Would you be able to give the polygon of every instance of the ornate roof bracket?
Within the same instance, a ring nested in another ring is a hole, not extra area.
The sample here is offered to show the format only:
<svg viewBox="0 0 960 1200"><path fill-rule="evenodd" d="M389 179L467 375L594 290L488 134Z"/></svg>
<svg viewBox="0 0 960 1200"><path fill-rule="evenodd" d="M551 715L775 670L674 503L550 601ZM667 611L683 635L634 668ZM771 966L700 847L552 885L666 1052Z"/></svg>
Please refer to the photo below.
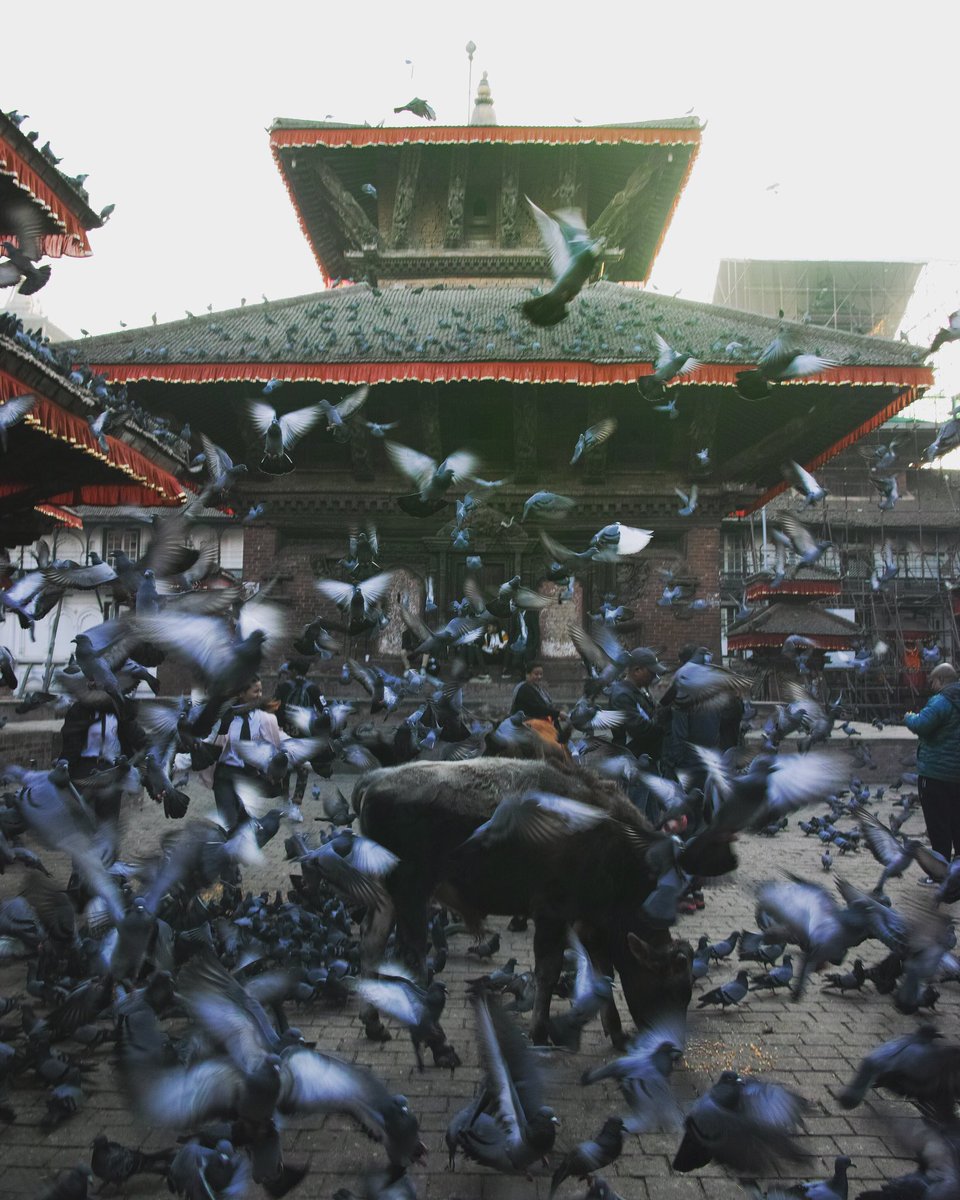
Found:
<svg viewBox="0 0 960 1200"><path fill-rule="evenodd" d="M506 248L515 247L519 240L518 218L519 214L519 159L513 147L505 146L503 150L501 180L499 220L501 245Z"/></svg>
<svg viewBox="0 0 960 1200"><path fill-rule="evenodd" d="M444 244L451 248L462 246L464 231L464 214L466 183L469 158L466 146L455 146L452 152L448 187L447 206L447 221Z"/></svg>
<svg viewBox="0 0 960 1200"><path fill-rule="evenodd" d="M771 459L777 463L785 457L785 447L789 447L794 439L799 437L804 431L808 423L808 416L794 416L780 427L744 450L722 463L724 477L731 479L748 478L755 469L758 463L765 464Z"/></svg>
<svg viewBox="0 0 960 1200"><path fill-rule="evenodd" d="M557 183L554 190L554 206L561 209L575 206L578 181L578 160L577 147L572 145L564 145L558 152Z"/></svg>
<svg viewBox="0 0 960 1200"><path fill-rule="evenodd" d="M629 235L632 209L634 204L653 180L660 172L650 163L641 163L630 175L623 189L616 193L591 226L590 232L593 237L605 236L609 245L622 245Z"/></svg>
<svg viewBox="0 0 960 1200"><path fill-rule="evenodd" d="M338 224L344 229L355 248L378 247L380 242L379 230L368 218L357 201L344 186L333 169L321 160L316 159L312 165L314 173L335 213Z"/></svg>
<svg viewBox="0 0 960 1200"><path fill-rule="evenodd" d="M404 146L400 149L400 166L393 211L390 239L391 248L404 249L408 243L408 230L409 220L413 210L422 155L422 149L420 145L413 144Z"/></svg>

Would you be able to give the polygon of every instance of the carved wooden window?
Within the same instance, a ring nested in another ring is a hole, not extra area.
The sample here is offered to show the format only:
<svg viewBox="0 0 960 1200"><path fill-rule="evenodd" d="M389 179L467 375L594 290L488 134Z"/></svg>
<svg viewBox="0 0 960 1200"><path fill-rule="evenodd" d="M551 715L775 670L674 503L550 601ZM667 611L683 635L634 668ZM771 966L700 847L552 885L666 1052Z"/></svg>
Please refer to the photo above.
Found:
<svg viewBox="0 0 960 1200"><path fill-rule="evenodd" d="M496 204L492 191L483 190L469 194L467 206L465 228L465 238L467 245L476 246L492 245L494 241L495 229Z"/></svg>

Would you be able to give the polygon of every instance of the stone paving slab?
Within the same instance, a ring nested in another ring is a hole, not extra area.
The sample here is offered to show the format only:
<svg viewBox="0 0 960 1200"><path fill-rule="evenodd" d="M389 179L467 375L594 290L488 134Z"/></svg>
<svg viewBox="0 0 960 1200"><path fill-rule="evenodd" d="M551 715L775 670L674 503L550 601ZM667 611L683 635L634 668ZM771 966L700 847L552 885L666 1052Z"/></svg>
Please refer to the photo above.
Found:
<svg viewBox="0 0 960 1200"><path fill-rule="evenodd" d="M755 1072L797 1088L815 1105L800 1143L810 1157L789 1180L830 1175L835 1154L852 1156L851 1196L909 1168L892 1132L891 1116L914 1118L909 1105L874 1094L853 1113L841 1110L832 1093L848 1080L863 1055L879 1042L906 1032L930 1016L905 1017L868 985L866 992L842 997L824 991L816 976L800 1004L781 995L753 994L736 1010L696 1009L696 996L736 974L737 963L715 967L694 993L685 1061L673 1077L681 1101L704 1092L726 1066ZM393 1091L403 1091L420 1117L422 1136L430 1151L426 1165L414 1171L419 1196L434 1200L545 1200L549 1192L549 1170L531 1180L503 1178L459 1158L456 1171L449 1172L443 1136L448 1121L472 1096L480 1075L464 983L479 972L476 960L467 957L468 935L454 936L444 977L450 993L443 1024L465 1063L454 1074L429 1066L419 1075L407 1035L398 1028L392 1041L380 1046L364 1040L353 999L341 1013L309 1007L291 1010L291 1019L322 1049L373 1068ZM108 1047L90 1055L97 1064L84 1110L49 1135L38 1128L45 1104L34 1083L18 1084L10 1091L18 1122L0 1129L0 1200L38 1196L55 1171L89 1160L90 1141L100 1132L131 1145L154 1148L171 1143L176 1132L147 1128L118 1090ZM814 880L831 882L819 863L820 844L800 834L795 824L776 838L744 837L739 844L740 870L706 890L706 909L680 918L679 931L693 942L704 932L714 941L735 929L754 928L755 885L787 868ZM347 1118L336 1114L287 1119L283 1137L288 1162L308 1161L312 1172L292 1196L330 1197L339 1186L359 1189L363 1170L383 1162L382 1152ZM737 1181L715 1164L686 1176L670 1171L680 1135L650 1134L630 1137L620 1161L603 1172L625 1200L705 1200L742 1194ZM606 1116L621 1109L618 1091L606 1082L584 1090L578 1083L582 1072L611 1056L598 1025L588 1028L580 1054L554 1054L546 1091L562 1120L553 1161L576 1142L597 1132ZM153 846L165 824L159 809L148 799L132 804L123 843L128 853ZM283 887L291 868L283 859L283 831L268 848L264 865L246 873L245 885L256 890ZM519 970L532 966L532 934L509 934L505 919L492 919L503 940L495 965L515 955ZM839 859L838 869L858 885L873 886L881 871L866 851ZM958 1028L960 987L945 984L935 1018L949 1035ZM148 1200L169 1195L163 1180L139 1177L118 1194ZM0 995L17 995L24 983L23 966L0 969ZM903 880L887 884L894 902L918 896L916 868ZM886 955L880 943L868 942L857 951L868 966ZM0 896L17 891L22 877L16 868L0 879ZM209 794L194 782L194 816L209 808ZM562 1199L584 1195L585 1186L568 1180L557 1195ZM306 831L322 829L311 818L321 812L308 793ZM66 880L66 863L43 854L58 879ZM321 786L350 788L351 778L343 775ZM915 815L906 828L912 835L922 833L922 821ZM891 806L878 808L885 820Z"/></svg>

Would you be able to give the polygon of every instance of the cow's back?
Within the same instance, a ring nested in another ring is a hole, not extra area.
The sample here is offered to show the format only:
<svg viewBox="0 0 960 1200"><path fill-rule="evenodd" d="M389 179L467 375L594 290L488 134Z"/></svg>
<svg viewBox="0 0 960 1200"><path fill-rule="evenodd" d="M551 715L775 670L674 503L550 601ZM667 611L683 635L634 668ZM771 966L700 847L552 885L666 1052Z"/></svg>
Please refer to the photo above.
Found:
<svg viewBox="0 0 960 1200"><path fill-rule="evenodd" d="M635 808L619 793L602 785L591 776L560 770L548 764L528 760L480 758L459 763L415 763L372 771L359 780L352 797L362 833L394 852L422 880L441 880L455 852L478 826L490 818L503 796L535 790L561 795L600 808L624 823L643 824ZM481 875L502 873L512 864L512 852L504 846L497 853L483 855ZM530 848L518 846L517 852L530 870ZM620 834L615 840L622 845L626 840ZM614 827L606 826L604 833L611 834ZM476 863L471 874L482 864Z"/></svg>

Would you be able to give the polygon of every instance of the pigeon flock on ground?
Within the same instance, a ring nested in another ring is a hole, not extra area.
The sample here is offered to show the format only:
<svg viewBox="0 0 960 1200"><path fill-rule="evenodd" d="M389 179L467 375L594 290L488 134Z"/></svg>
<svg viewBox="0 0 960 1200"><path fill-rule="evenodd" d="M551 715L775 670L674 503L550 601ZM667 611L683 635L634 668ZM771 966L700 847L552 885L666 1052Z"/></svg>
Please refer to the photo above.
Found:
<svg viewBox="0 0 960 1200"><path fill-rule="evenodd" d="M453 523L452 542L478 564L470 526L504 481L485 478L482 460L467 447L437 459L394 438L367 388L284 413L279 381L270 381L244 412L261 445L258 463L237 463L210 438L156 417L5 315L0 331L102 404L92 435L131 423L178 450L200 445L188 471L202 479L182 509L157 517L142 557L70 562L42 547L32 568L2 567L2 615L29 630L73 589L111 599L115 616L76 635L74 655L43 690L19 698L18 713L88 706L137 727L137 749L74 780L65 761L1 765L0 830L0 964L8 992L0 1000L0 1126L16 1122L23 1091L42 1091L51 1132L94 1103L97 1079L112 1074L143 1121L170 1136L167 1149L141 1152L105 1127L84 1164L60 1174L44 1196L71 1200L151 1174L187 1200L241 1196L257 1185L276 1198L302 1185L308 1170L283 1145L301 1117L341 1113L372 1141L363 1197L414 1197L425 1146L415 1105L387 1073L309 1043L296 1020L368 1005L404 1031L414 1072L456 1072L463 1060L443 1029L450 939L467 928L449 907L431 902L426 974L405 968L401 927L375 972L361 970L362 936L409 864L356 829L350 797L317 785L324 826L316 835L301 828L311 771L324 780L417 761L456 764L479 758L562 760L557 768L602 790L619 789L640 809L645 863L656 875L645 908L653 928L667 930L709 901L680 858L697 839L777 838L796 820L811 853L756 886L756 928L700 939L688 962L698 1010L730 1010L768 993L800 1006L814 988L841 997L864 992L903 1016L906 1033L873 1049L835 1095L836 1112L855 1109L878 1090L907 1101L916 1171L858 1195L864 1200L956 1200L960 1195L960 1044L936 1025L940 989L960 981L950 906L960 898L960 871L902 828L916 817L915 775L906 770L887 797L857 777L868 757L842 703L797 682L745 747L758 716L749 699L753 678L696 656L672 672L672 704L682 715L738 714L738 746L688 745L690 768L671 772L618 738L619 727L653 722L643 708L616 707L610 696L649 651L624 645L636 615L613 594L571 635L586 669L582 699L558 720L556 751L518 712L484 720L470 706L477 645L491 621L515 627L508 662L523 664L539 611L554 601L517 575L486 591L472 574L448 617L428 593L420 612L398 604L412 664L399 674L372 660L368 647L393 612L393 567L373 525L352 531L336 577L317 580L317 617L295 631L266 579L259 588L204 587L217 562L189 533L204 505L227 505L241 480L294 471L307 435L349 440L360 427L379 440L396 475L396 503L409 517ZM529 1195L529 1179L548 1171L553 1193L617 1200L603 1173L647 1133L673 1136L672 1169L682 1176L716 1163L728 1172L730 1194L846 1200L853 1157L838 1155L831 1177L756 1189L756 1178L795 1179L805 1172L801 1137L813 1103L774 1077L724 1069L695 1101L678 1097L670 1077L687 1050L686 1011L655 1015L614 1057L583 1070L581 1103L597 1114L593 1137L562 1150L552 1063L579 1053L582 1030L599 1018L614 989L571 923L558 992L570 1005L550 1020L550 1048L533 1045L520 1022L535 1004L534 970L513 957L499 965L500 935L484 928L465 951L483 972L468 984L479 1086L446 1129L452 1196L461 1159L514 1178L514 1195ZM507 846L528 857L575 847L609 816L598 806L547 792L505 793L462 842L476 857ZM245 777L236 782L232 821L190 812L250 680L286 659L281 743L237 741ZM530 323L558 324L593 276L603 248L576 211L548 214L529 200L553 272L553 287L522 304ZM548 580L571 588L577 575L642 554L655 532L626 525L613 512L587 543L571 548L543 529ZM737 384L744 399L763 401L777 384L831 369L782 330ZM50 273L37 265L36 232L23 221L7 230L0 284L36 291ZM659 337L641 396L669 418L677 411L669 387L700 364ZM799 564L815 564L828 545L789 511L772 533L779 551L772 586ZM561 521L575 504L543 479L510 520ZM244 889L244 877L281 835L292 872L261 895ZM338 660L364 701L324 697L298 664ZM867 468L883 509L896 503L894 444L872 448ZM150 845L131 816L142 790L163 810L163 835ZM617 433L609 417L584 430L570 450L574 468ZM827 493L804 467L789 460L783 472L808 510ZM681 577L666 577L660 604L679 609L708 605ZM847 856L876 858L878 882L865 891L843 873ZM163 698L155 670L166 662L190 677L190 694ZM782 648L798 677L813 675L808 640L795 635ZM30 407L14 400L0 408L2 444ZM924 452L930 461L960 443L954 419ZM697 485L677 480L680 516L696 511ZM18 663L0 653L2 688L18 688ZM434 121L434 110L418 96L397 110ZM960 337L956 313L930 349ZM922 875L915 897L887 885ZM861 663L883 658L878 645L862 648ZM254 522L264 507L254 503L237 521ZM877 589L897 573L887 558Z"/></svg>

